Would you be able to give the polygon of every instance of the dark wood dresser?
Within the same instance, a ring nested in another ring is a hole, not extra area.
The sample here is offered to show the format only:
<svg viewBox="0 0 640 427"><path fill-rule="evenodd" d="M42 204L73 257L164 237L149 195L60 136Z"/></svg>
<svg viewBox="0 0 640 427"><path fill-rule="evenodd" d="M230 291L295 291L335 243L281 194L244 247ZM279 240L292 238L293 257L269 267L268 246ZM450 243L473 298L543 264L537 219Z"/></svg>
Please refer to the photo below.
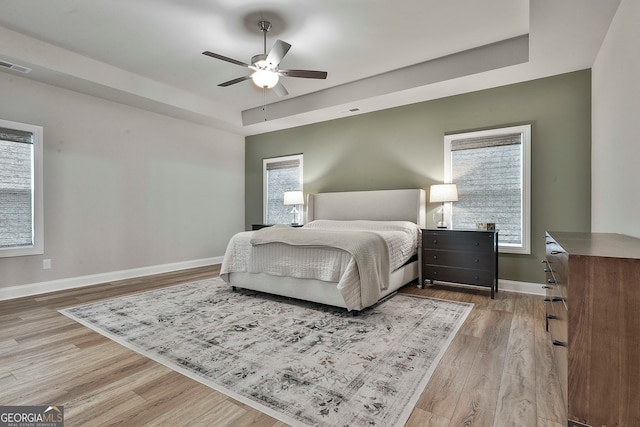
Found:
<svg viewBox="0 0 640 427"><path fill-rule="evenodd" d="M438 281L480 286L490 288L492 299L498 288L498 231L492 231L434 229L422 229L422 284L426 280L431 283Z"/></svg>
<svg viewBox="0 0 640 427"><path fill-rule="evenodd" d="M553 342L556 361L566 403L569 426L640 426L640 239L617 234L548 232L546 236L546 251L545 270L547 274L546 321Z"/></svg>

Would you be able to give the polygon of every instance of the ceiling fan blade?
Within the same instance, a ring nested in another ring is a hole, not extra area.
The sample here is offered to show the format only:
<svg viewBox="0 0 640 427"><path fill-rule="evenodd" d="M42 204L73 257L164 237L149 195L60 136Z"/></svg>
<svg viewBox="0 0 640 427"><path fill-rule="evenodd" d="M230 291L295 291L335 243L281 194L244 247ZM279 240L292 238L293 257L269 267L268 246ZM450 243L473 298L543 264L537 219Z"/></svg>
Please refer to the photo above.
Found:
<svg viewBox="0 0 640 427"><path fill-rule="evenodd" d="M249 64L244 63L244 62L233 59L225 56L210 52L211 51L206 51L201 54L205 55L221 60L245 67L249 67Z"/></svg>
<svg viewBox="0 0 640 427"><path fill-rule="evenodd" d="M279 82L272 88L278 97L283 97L288 95L289 94L287 90L281 82Z"/></svg>
<svg viewBox="0 0 640 427"><path fill-rule="evenodd" d="M293 77L305 78L320 79L326 79L327 75L326 71L302 70L278 70L278 74L282 76Z"/></svg>
<svg viewBox="0 0 640 427"><path fill-rule="evenodd" d="M266 61L274 66L278 65L291 47L291 45L281 40L277 40L274 44L267 56Z"/></svg>
<svg viewBox="0 0 640 427"><path fill-rule="evenodd" d="M221 87L226 87L249 79L252 77L250 76L243 76L217 85Z"/></svg>

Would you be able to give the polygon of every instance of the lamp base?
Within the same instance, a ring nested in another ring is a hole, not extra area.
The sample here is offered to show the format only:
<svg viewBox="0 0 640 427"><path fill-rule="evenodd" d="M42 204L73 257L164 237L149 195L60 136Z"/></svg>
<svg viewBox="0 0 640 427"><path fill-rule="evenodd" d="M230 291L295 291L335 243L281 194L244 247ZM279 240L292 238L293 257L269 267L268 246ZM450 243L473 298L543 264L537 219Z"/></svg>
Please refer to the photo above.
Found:
<svg viewBox="0 0 640 427"><path fill-rule="evenodd" d="M444 229L448 228L448 224L445 218L445 214L447 211L444 205L444 203L442 203L442 204L436 211L433 215L433 219L435 224L437 228Z"/></svg>

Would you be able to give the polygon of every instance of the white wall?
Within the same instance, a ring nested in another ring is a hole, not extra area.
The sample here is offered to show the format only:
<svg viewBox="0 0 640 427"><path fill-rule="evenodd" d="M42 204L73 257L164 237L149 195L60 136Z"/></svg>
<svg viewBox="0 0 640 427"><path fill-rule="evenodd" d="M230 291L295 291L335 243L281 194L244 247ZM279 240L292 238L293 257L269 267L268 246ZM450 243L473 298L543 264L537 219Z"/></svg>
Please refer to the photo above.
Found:
<svg viewBox="0 0 640 427"><path fill-rule="evenodd" d="M44 127L44 203L45 255L0 258L0 289L76 277L222 257L231 234L244 229L244 137L36 82L0 71L0 118L39 125ZM52 270L43 270L43 259L52 259Z"/></svg>
<svg viewBox="0 0 640 427"><path fill-rule="evenodd" d="M592 232L614 232L640 237L640 134L638 125L640 118L640 0L622 0L595 62L592 75Z"/></svg>

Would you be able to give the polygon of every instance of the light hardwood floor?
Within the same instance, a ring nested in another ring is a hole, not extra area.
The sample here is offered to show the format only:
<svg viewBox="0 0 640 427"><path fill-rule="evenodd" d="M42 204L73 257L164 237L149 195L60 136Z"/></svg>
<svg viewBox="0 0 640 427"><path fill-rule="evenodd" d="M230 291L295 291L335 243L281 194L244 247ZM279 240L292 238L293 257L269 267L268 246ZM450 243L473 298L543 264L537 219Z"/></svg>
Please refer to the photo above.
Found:
<svg viewBox="0 0 640 427"><path fill-rule="evenodd" d="M147 277L127 280L0 303L0 405L64 405L66 426L122 425L127 426L155 425L170 426L194 425L211 426L280 426L285 425L272 418L121 346L58 313L59 308L219 275L219 265ZM485 291L456 288L432 287L423 290L408 286L402 292L475 303L474 308L437 368L415 407L407 426L518 426L559 427L564 425L566 417L558 380L552 361L552 346L544 327L544 310L542 297L504 292L499 292L493 301Z"/></svg>

